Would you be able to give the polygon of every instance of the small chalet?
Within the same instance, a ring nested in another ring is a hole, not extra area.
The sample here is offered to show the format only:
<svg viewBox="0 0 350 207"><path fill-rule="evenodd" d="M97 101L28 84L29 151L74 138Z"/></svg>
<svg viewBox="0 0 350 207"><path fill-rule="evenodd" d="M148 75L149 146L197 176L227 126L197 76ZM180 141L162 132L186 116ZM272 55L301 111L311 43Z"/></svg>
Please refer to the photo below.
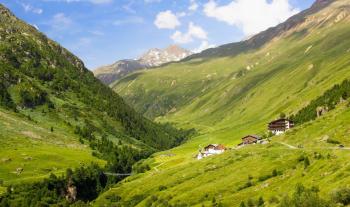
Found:
<svg viewBox="0 0 350 207"><path fill-rule="evenodd" d="M279 135L284 133L291 128L295 127L294 126L294 122L291 121L287 119L278 119L268 124L268 129L275 135Z"/></svg>
<svg viewBox="0 0 350 207"><path fill-rule="evenodd" d="M262 138L257 135L249 135L244 137L243 136L241 145L255 144L259 142L261 139Z"/></svg>
<svg viewBox="0 0 350 207"><path fill-rule="evenodd" d="M204 146L204 151L200 150L200 151L197 156L198 161L199 160L205 157L207 157L213 155L220 154L226 151L227 149L224 145L220 144L211 144L209 145L205 147Z"/></svg>

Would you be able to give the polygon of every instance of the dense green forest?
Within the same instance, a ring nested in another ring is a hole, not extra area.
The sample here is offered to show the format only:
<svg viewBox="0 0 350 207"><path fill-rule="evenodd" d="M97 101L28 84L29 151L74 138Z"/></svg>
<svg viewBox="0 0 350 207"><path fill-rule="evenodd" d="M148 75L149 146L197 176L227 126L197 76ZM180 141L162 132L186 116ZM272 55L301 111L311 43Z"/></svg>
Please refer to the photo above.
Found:
<svg viewBox="0 0 350 207"><path fill-rule="evenodd" d="M313 120L317 118L317 111L320 110L319 115L322 115L322 113L326 113L328 111L335 109L336 105L343 101L348 99L350 96L350 81L348 80L344 80L341 84L337 84L332 87L332 88L328 90L322 95L314 100L313 100L305 107L290 117L295 123L300 124Z"/></svg>

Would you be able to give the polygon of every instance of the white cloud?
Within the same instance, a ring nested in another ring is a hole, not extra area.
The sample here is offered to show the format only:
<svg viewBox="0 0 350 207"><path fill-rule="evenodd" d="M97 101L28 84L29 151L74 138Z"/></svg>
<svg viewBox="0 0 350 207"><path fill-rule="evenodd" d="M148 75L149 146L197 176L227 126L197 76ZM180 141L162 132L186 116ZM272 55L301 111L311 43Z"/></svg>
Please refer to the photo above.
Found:
<svg viewBox="0 0 350 207"><path fill-rule="evenodd" d="M145 20L141 17L135 16L131 16L133 17L129 17L124 19L116 20L113 24L117 26L128 24L142 24L144 21Z"/></svg>
<svg viewBox="0 0 350 207"><path fill-rule="evenodd" d="M36 8L29 4L22 3L21 5L25 11L26 12L31 12L37 14L42 14L43 12L43 10L39 8Z"/></svg>
<svg viewBox="0 0 350 207"><path fill-rule="evenodd" d="M264 0L235 0L230 3L226 5L220 6L217 4L215 0L211 0L204 5L204 12L208 17L212 17L220 21L222 21L234 26L240 27L246 36L255 34L284 21L291 16L299 12L299 10L293 7L289 4L288 0L274 0L270 1Z"/></svg>
<svg viewBox="0 0 350 207"><path fill-rule="evenodd" d="M199 6L196 1L197 0L190 0L190 6L187 8L191 11L196 11L197 10Z"/></svg>
<svg viewBox="0 0 350 207"><path fill-rule="evenodd" d="M198 53L203 51L204 50L215 47L217 45L213 44L209 44L208 41L204 40L205 41L202 41L198 48L191 50L195 53Z"/></svg>
<svg viewBox="0 0 350 207"><path fill-rule="evenodd" d="M196 25L192 22L190 22L188 27L188 31L185 33L180 32L182 31L176 31L171 37L171 38L175 43L184 44L192 42L195 39L200 39L204 40L207 39L207 33L204 29L199 26Z"/></svg>
<svg viewBox="0 0 350 207"><path fill-rule="evenodd" d="M188 33L183 34L182 32L178 31L176 31L171 37L172 40L177 43L183 44L188 43L194 40L193 39Z"/></svg>
<svg viewBox="0 0 350 207"><path fill-rule="evenodd" d="M54 15L52 20L50 24L51 24L52 27L57 30L62 30L66 29L72 25L73 21L63 13L56 13L58 14Z"/></svg>
<svg viewBox="0 0 350 207"><path fill-rule="evenodd" d="M174 14L169 10L166 10L168 11L159 12L154 23L157 27L157 28L162 29L174 29L179 26L181 25L181 24L176 15Z"/></svg>

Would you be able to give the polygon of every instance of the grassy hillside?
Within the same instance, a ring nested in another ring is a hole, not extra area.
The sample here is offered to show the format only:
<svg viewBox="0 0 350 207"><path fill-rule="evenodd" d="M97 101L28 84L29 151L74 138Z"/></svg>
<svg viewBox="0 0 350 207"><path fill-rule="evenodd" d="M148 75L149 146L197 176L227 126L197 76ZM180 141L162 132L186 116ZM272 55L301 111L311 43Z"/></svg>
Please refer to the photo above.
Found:
<svg viewBox="0 0 350 207"><path fill-rule="evenodd" d="M152 158L144 161L152 166L152 171L133 176L113 188L96 201L97 206L114 203L124 206L159 206L214 206L220 203L224 206L239 206L241 202L251 198L257 201L261 195L270 207L282 201L286 193L291 194L298 182L308 186L319 186L321 196L329 201L332 190L349 185L349 167L347 163L348 149L338 150L339 143L349 146L349 103L342 104L322 118L299 126L282 137L273 137L271 143L266 146L258 145L228 152L222 155L198 161L193 158L200 148L211 143L221 143L231 147L236 146L244 135L251 134L263 135L266 131L267 123L276 118L283 112L289 116L295 114L329 89L350 77L350 13L348 0L338 0L317 12L306 15L303 20L275 36L272 40L261 46L230 56L215 58L193 58L188 61L172 64L150 71L136 72L113 84L114 90L139 111L156 120L173 122L182 127L195 128L199 131L199 135L182 145L167 151L155 154ZM312 165L305 164L306 156ZM274 169L279 173L272 176Z"/></svg>
<svg viewBox="0 0 350 207"><path fill-rule="evenodd" d="M79 138L66 126L55 123L55 127L53 132L51 132L51 125L40 124L23 116L19 116L15 113L0 109L0 127L1 133L0 138L1 150L0 154L1 160L0 176L3 187L10 184L26 182L38 180L52 173L60 174L64 173L67 168L87 164L91 162L97 162L104 166L104 161L92 156L92 151L88 145L84 145L79 142ZM21 168L24 172L20 172L16 170Z"/></svg>
<svg viewBox="0 0 350 207"><path fill-rule="evenodd" d="M170 121L184 127L193 127L201 131L203 138L194 139L193 143L204 145L209 142L214 141L226 144L238 143L240 138L247 134L260 134L266 131L266 123L278 117L281 112L290 115L294 114L314 99L335 85L350 77L349 62L350 53L349 0L335 1L335 2L319 12L307 17L303 23L299 24L275 38L261 48L230 57L211 59L194 59L187 62L172 64L163 68L135 73L115 83L114 89L139 111L150 117L160 121Z"/></svg>
<svg viewBox="0 0 350 207"><path fill-rule="evenodd" d="M101 175L103 170L115 173L130 173L133 164L139 160L148 156L154 152L178 145L186 138L189 132L177 130L168 124L157 124L145 118L125 103L123 99L95 78L91 72L87 70L81 60L55 42L49 39L33 27L18 19L6 8L0 4L0 143L2 147L0 153L0 194L8 185L19 184L15 188L27 192L26 196L17 191L10 195L4 201L0 196L0 201L12 206L35 206L40 204L45 205L56 199L65 200L65 193L58 193L49 202L45 196L52 196L52 191L46 195L41 190L41 197L29 202L30 197L29 190L33 194L38 194L34 185L22 185L26 183L37 182L49 177L50 181L60 183L56 191L66 191L66 182L74 176L73 172L67 179L55 178L53 174L60 176L66 172L67 168L76 168L89 165L93 162L98 164L86 169L78 168L85 173L94 172L83 176L91 177ZM75 180L78 190L78 194L84 190L82 186L89 185L89 183L81 184L80 174ZM97 186L96 192L101 192L105 186ZM111 183L117 182L119 179L107 180ZM93 188L96 184L90 184ZM89 199L94 198L90 194Z"/></svg>
<svg viewBox="0 0 350 207"><path fill-rule="evenodd" d="M242 126L256 124L258 129L256 133L265 128L265 122L275 117L281 112L290 114L300 109L309 101L349 76L349 50L350 46L349 37L349 10L342 7L350 2L347 1L337 1L314 15L306 17L304 22L283 33L259 49L253 50L231 57L211 59L195 59L178 64L172 64L163 68L135 73L115 83L114 89L139 111L151 118L164 117L158 120L168 120L187 125L191 125L201 128L213 127L217 129L228 129Z"/></svg>
<svg viewBox="0 0 350 207"><path fill-rule="evenodd" d="M130 177L101 196L96 202L96 206L119 204L123 206L151 206L148 204L153 202L153 206L174 206L182 204L182 206L212 206L213 198L224 206L238 206L242 201L246 201L250 198L257 200L262 196L268 206L277 206L286 194L291 194L298 183L302 183L307 187L317 186L322 197L329 199L332 191L349 185L350 180L348 157L350 152L348 148L339 149L336 144L327 143L327 139L335 139L346 146L350 146L350 127L348 123L350 116L349 102L340 106L336 110L313 122L296 128L281 137L271 137L271 143L267 145L255 145L229 151L223 154L198 161L192 157L184 148L161 153L154 158L154 166L151 171ZM187 154L188 159L182 161L180 165L164 155L171 153L177 155L181 153ZM305 165L304 160L307 156L311 165ZM192 155L195 155L196 150L192 150ZM303 148L296 147L303 144Z"/></svg>

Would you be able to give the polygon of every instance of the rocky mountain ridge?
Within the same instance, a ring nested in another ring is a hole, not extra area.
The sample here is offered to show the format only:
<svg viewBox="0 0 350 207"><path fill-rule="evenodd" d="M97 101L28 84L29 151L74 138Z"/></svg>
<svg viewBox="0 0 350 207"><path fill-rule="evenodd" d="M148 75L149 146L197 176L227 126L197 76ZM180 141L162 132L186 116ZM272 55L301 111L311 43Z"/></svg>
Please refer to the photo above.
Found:
<svg viewBox="0 0 350 207"><path fill-rule="evenodd" d="M154 67L158 67L159 66L170 62L179 61L187 57L193 53L176 45L172 45L164 49L160 49L156 48L151 49L145 53L139 58L135 60L131 59L120 60L116 62L111 65L103 66L98 68L93 71L96 77L101 80L104 84L109 85L116 81L133 72L138 70L147 69Z"/></svg>
<svg viewBox="0 0 350 207"><path fill-rule="evenodd" d="M142 64L149 65L147 66L154 67L159 66L166 63L175 61L179 61L185 58L193 53L176 45L170 45L170 46L164 49L157 49L159 48L152 49L147 52L140 57L139 60Z"/></svg>

